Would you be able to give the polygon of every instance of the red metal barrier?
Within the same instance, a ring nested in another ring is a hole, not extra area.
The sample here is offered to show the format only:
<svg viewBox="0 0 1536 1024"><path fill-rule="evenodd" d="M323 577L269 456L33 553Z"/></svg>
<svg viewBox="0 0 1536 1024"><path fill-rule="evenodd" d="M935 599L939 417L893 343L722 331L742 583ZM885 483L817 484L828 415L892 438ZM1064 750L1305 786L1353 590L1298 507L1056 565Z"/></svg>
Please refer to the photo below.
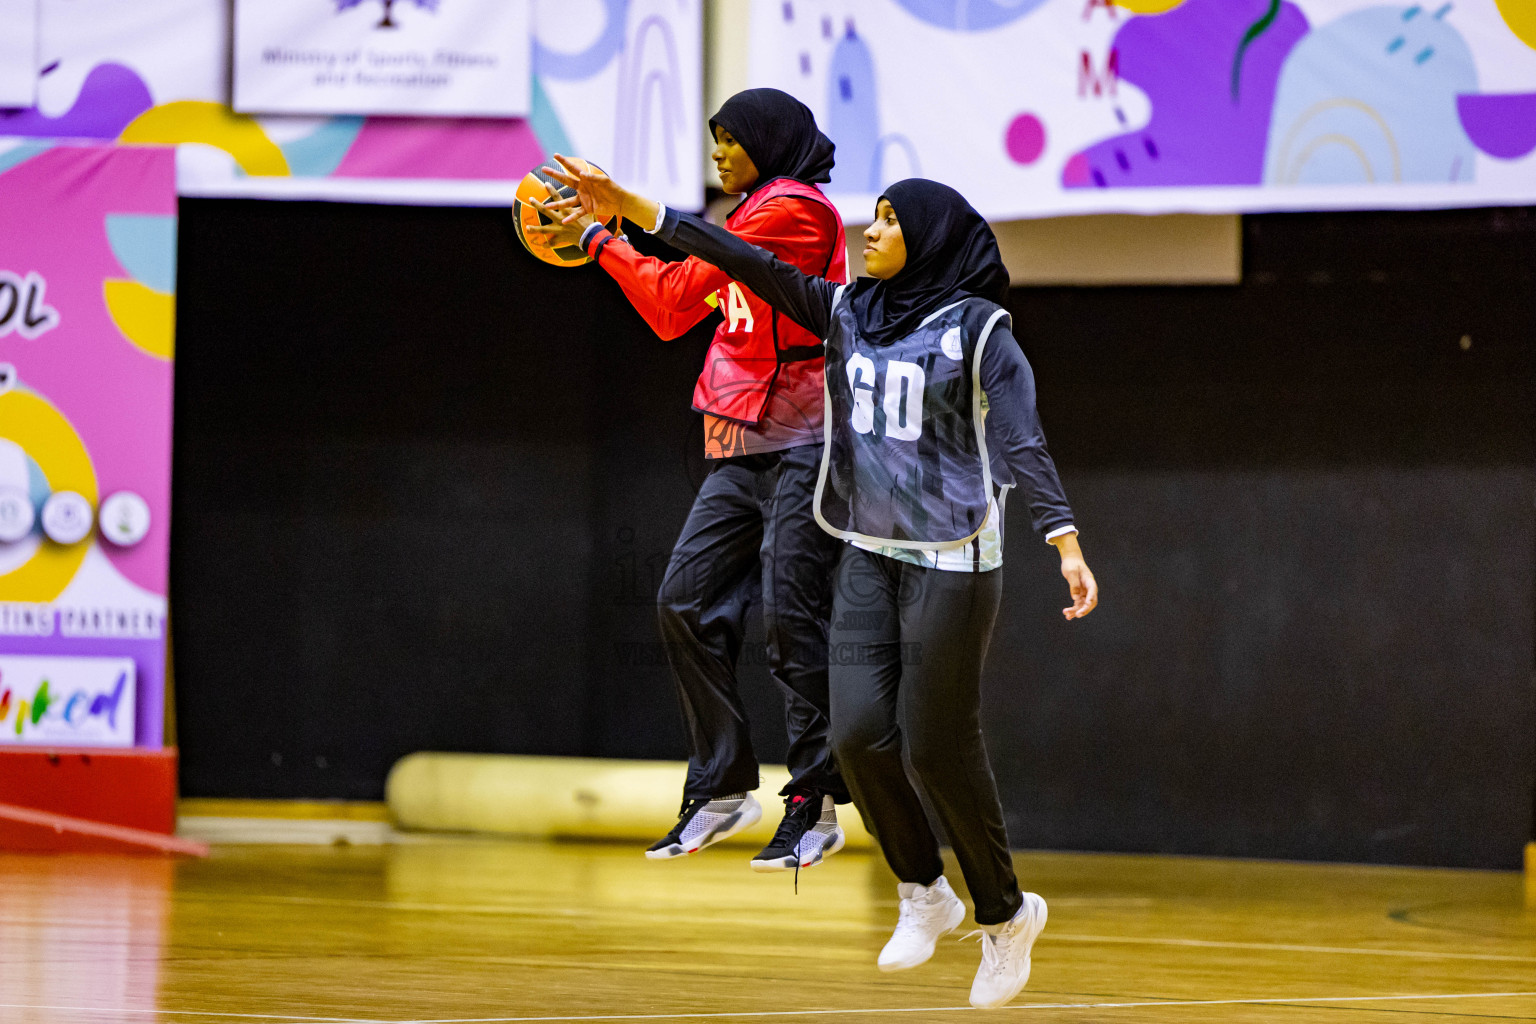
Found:
<svg viewBox="0 0 1536 1024"><path fill-rule="evenodd" d="M197 854L206 852L206 847L168 838L176 831L177 755L175 748L143 749L0 747L0 849L53 850L115 850L138 849Z"/></svg>

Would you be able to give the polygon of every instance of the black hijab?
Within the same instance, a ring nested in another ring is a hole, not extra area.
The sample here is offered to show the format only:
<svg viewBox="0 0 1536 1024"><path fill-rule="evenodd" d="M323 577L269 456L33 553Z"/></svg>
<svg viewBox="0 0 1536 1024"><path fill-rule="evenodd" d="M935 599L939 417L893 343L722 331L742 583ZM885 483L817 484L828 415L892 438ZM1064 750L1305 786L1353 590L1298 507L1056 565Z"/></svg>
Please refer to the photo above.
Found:
<svg viewBox="0 0 1536 1024"><path fill-rule="evenodd" d="M886 345L912 332L930 314L965 297L976 296L1004 305L1010 278L1001 258L994 234L980 214L953 188L927 179L909 178L890 185L880 197L890 201L900 225L907 255L905 266L886 281L862 278L854 285L853 308L862 336L875 344Z"/></svg>
<svg viewBox="0 0 1536 1024"><path fill-rule="evenodd" d="M717 125L724 128L740 143L758 170L757 188L775 178L788 177L808 184L829 182L834 160L834 144L819 129L809 108L789 94L773 88L756 88L739 92L727 100L709 122L711 135Z"/></svg>

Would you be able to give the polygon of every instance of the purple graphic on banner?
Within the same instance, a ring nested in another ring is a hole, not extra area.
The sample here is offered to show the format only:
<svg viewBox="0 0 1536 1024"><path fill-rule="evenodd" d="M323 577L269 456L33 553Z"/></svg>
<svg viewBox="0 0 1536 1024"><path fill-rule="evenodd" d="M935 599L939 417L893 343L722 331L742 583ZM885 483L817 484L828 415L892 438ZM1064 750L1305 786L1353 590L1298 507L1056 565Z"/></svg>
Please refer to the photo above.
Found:
<svg viewBox="0 0 1536 1024"><path fill-rule="evenodd" d="M1536 150L1536 93L1512 94L1464 95L1458 97L1457 106L1462 126L1473 143L1484 153L1502 159L1518 159Z"/></svg>
<svg viewBox="0 0 1536 1024"><path fill-rule="evenodd" d="M74 103L65 114L51 118L35 108L0 113L0 136L51 138L115 139L129 123L153 105L151 94L141 77L129 68L113 62L94 67L86 78Z"/></svg>
<svg viewBox="0 0 1536 1024"><path fill-rule="evenodd" d="M1113 43L1120 78L1146 91L1153 111L1147 128L1103 141L1073 156L1063 170L1064 187L1131 187L1201 185L1250 185L1262 182L1271 111L1284 59L1308 30L1306 18L1294 4L1285 2L1270 20L1270 0L1193 0L1166 14L1131 19L1117 34ZM1235 97L1233 67L1240 49L1242 56ZM1249 38L1250 30L1267 19L1265 31Z"/></svg>
<svg viewBox="0 0 1536 1024"><path fill-rule="evenodd" d="M433 12L437 10L440 0L377 0L382 4L383 16L376 28L394 28L398 26L392 19L392 8L396 2L409 2L421 9ZM366 0L334 0L338 13L360 5Z"/></svg>

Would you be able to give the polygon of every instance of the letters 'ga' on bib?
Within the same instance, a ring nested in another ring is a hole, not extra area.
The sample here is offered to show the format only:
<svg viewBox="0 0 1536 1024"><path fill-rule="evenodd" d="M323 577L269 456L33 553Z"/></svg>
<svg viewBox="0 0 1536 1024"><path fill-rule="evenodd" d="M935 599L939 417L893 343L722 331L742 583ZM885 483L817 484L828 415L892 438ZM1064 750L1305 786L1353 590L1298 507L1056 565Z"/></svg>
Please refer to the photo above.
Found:
<svg viewBox="0 0 1536 1024"><path fill-rule="evenodd" d="M824 529L844 539L915 549L937 550L961 546L976 536L983 527L994 492L984 433L984 400L979 378L981 357L988 337L999 322L1009 324L1007 311L988 300L971 297L935 312L910 334L887 345L869 344L858 331L846 288L836 294L826 356L826 443L815 498L815 516Z"/></svg>
<svg viewBox="0 0 1536 1024"><path fill-rule="evenodd" d="M798 377L821 374L822 340L782 315L740 283L732 281L715 294L723 320L712 341L694 391L693 406L697 411L747 424L759 423L775 386L786 385L798 393ZM782 197L821 205L829 211L829 223L837 225L832 235L781 256L803 272L836 281L846 281L846 244L840 215L816 186L788 178L777 178L760 187L733 211L725 226L747 216L767 201Z"/></svg>

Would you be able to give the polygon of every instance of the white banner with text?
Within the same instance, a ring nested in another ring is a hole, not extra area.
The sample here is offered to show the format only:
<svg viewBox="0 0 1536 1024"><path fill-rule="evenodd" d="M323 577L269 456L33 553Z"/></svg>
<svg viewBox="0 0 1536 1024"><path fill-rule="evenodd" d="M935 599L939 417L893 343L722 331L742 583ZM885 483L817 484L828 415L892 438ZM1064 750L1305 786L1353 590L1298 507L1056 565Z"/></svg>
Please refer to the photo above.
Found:
<svg viewBox="0 0 1536 1024"><path fill-rule="evenodd" d="M345 114L486 117L525 117L530 111L532 64L530 0L237 0L235 7L233 109L244 113L330 115Z"/></svg>
<svg viewBox="0 0 1536 1024"><path fill-rule="evenodd" d="M520 77L528 92L526 117L244 114L231 111L229 78L233 20L225 0L34 0L40 13L35 103L0 111L0 171L66 139L177 146L177 182L181 195L510 206L520 178L555 151L583 156L667 205L693 210L703 206L702 0L506 0L498 10L528 7L531 74ZM370 46L383 54L428 19L445 18L471 0L442 0L431 10L410 0L303 1L317 12L360 18ZM315 46L302 40L280 45L301 56ZM473 49L446 52L480 53L490 43L477 37ZM435 47L422 60L437 61Z"/></svg>
<svg viewBox="0 0 1536 1024"><path fill-rule="evenodd" d="M37 80L37 10L39 0L0 0L0 108L30 107L35 101Z"/></svg>

